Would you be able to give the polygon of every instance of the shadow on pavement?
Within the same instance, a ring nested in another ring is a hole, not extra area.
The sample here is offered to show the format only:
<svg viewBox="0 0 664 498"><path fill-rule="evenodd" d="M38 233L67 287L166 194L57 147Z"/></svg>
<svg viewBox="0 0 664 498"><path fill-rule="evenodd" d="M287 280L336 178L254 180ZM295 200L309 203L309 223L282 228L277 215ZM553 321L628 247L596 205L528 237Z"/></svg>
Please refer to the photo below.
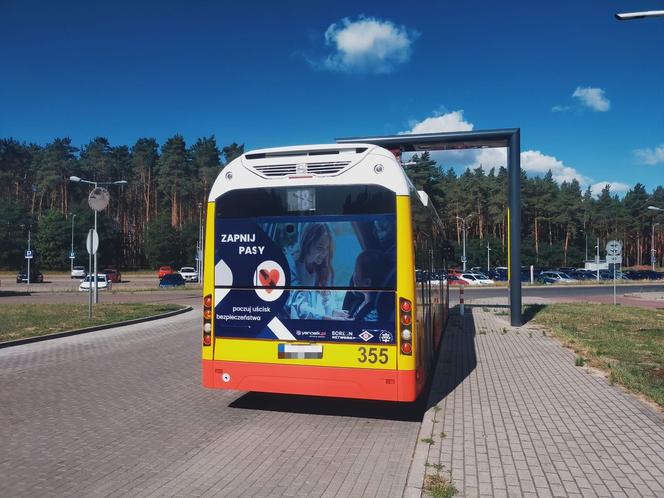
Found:
<svg viewBox="0 0 664 498"><path fill-rule="evenodd" d="M403 403L337 398L250 392L238 398L229 405L232 408L352 417L420 422L426 410L436 404L455 389L475 368L477 363L474 340L475 336L475 324L471 313L468 310L464 319L456 313L452 313L444 334L432 377L418 400L412 403Z"/></svg>
<svg viewBox="0 0 664 498"><path fill-rule="evenodd" d="M426 409L433 407L459 386L477 366L477 358L475 346L475 324L471 310L467 307L464 318L459 315L457 306L454 313L450 317L442 341L438 359L430 388Z"/></svg>
<svg viewBox="0 0 664 498"><path fill-rule="evenodd" d="M232 402L229 406L234 408L309 414L353 417L362 418L420 422L423 415L423 403L401 403L326 397L320 397L250 392Z"/></svg>

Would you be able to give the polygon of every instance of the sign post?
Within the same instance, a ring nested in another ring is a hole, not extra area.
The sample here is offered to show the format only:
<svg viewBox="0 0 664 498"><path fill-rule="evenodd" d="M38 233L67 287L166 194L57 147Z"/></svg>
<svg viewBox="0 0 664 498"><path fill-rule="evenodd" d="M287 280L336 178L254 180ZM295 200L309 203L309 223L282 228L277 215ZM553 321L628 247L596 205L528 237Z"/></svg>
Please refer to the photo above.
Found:
<svg viewBox="0 0 664 498"><path fill-rule="evenodd" d="M613 297L614 305L618 304L617 303L616 288L616 265L622 263L622 242L618 240L610 240L606 246L606 260L608 264L613 264Z"/></svg>
<svg viewBox="0 0 664 498"><path fill-rule="evenodd" d="M86 242L86 246L89 258L88 274L86 278L88 280L89 288L89 311L88 315L90 320L92 317L93 295L92 287L93 289L93 280L92 276L93 266L93 255L96 255L99 243L99 239L95 229L90 229L87 236ZM94 280L96 285L96 274Z"/></svg>

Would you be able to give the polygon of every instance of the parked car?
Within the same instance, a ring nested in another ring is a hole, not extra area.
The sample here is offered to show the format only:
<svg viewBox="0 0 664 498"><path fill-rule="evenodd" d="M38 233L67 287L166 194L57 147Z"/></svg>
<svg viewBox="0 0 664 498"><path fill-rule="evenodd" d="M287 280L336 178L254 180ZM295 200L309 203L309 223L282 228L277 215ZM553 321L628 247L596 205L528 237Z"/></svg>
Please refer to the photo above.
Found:
<svg viewBox="0 0 664 498"><path fill-rule="evenodd" d="M109 280L114 283L119 283L122 281L121 278L121 273L119 270L112 268L108 268L103 270L103 273L106 274Z"/></svg>
<svg viewBox="0 0 664 498"><path fill-rule="evenodd" d="M190 282L198 282L198 274L196 270L192 267L182 267L179 271L178 273L183 277L185 281Z"/></svg>
<svg viewBox="0 0 664 498"><path fill-rule="evenodd" d="M169 266L161 266L158 271L158 278L161 279L166 275L174 273L173 272L172 268Z"/></svg>
<svg viewBox="0 0 664 498"><path fill-rule="evenodd" d="M578 282L578 280L572 278L564 272L556 271L542 271L538 277L538 281L542 283L548 284L563 283L569 284Z"/></svg>
<svg viewBox="0 0 664 498"><path fill-rule="evenodd" d="M470 273L466 272L459 275L458 274L458 278L468 283L466 285L472 285L476 286L483 285L489 285L494 283L494 281L490 279L485 275L480 273Z"/></svg>
<svg viewBox="0 0 664 498"><path fill-rule="evenodd" d="M70 273L70 277L71 279L78 278L85 278L86 274L87 274L86 269L84 266L74 266L71 271Z"/></svg>
<svg viewBox="0 0 664 498"><path fill-rule="evenodd" d="M178 273L171 273L163 276L159 283L159 287L163 288L170 287L185 286L185 281L182 275Z"/></svg>
<svg viewBox="0 0 664 498"><path fill-rule="evenodd" d="M31 268L30 273L30 283L42 283L44 278L42 273L38 270L35 270ZM27 270L18 273L16 279L16 283L27 283L28 281Z"/></svg>
<svg viewBox="0 0 664 498"><path fill-rule="evenodd" d="M107 278L106 274L101 274L97 273L97 290L111 290L112 285L111 281ZM94 289L94 275L89 274L85 278L79 285L79 291L89 291L91 285Z"/></svg>

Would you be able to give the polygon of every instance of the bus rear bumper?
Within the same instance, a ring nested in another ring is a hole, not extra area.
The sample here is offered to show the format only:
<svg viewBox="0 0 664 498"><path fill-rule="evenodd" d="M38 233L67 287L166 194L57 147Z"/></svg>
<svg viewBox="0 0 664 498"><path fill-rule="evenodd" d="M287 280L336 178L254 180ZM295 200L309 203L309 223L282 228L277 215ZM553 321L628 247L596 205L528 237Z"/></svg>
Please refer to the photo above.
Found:
<svg viewBox="0 0 664 498"><path fill-rule="evenodd" d="M207 360L202 360L202 386L209 388L305 395L351 398L408 402L415 401L417 394L416 373L411 370L388 370L353 368L274 364Z"/></svg>

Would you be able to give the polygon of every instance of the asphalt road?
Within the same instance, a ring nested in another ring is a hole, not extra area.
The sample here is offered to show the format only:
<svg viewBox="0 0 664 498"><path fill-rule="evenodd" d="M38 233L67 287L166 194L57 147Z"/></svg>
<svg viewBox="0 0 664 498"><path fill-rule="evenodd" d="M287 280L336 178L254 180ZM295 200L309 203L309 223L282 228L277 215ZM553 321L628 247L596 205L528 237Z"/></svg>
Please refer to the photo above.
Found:
<svg viewBox="0 0 664 498"><path fill-rule="evenodd" d="M209 390L200 386L200 308L194 311L168 319L0 350L0 496L264 496L402 496L420 427L421 413L397 405L373 402Z"/></svg>

